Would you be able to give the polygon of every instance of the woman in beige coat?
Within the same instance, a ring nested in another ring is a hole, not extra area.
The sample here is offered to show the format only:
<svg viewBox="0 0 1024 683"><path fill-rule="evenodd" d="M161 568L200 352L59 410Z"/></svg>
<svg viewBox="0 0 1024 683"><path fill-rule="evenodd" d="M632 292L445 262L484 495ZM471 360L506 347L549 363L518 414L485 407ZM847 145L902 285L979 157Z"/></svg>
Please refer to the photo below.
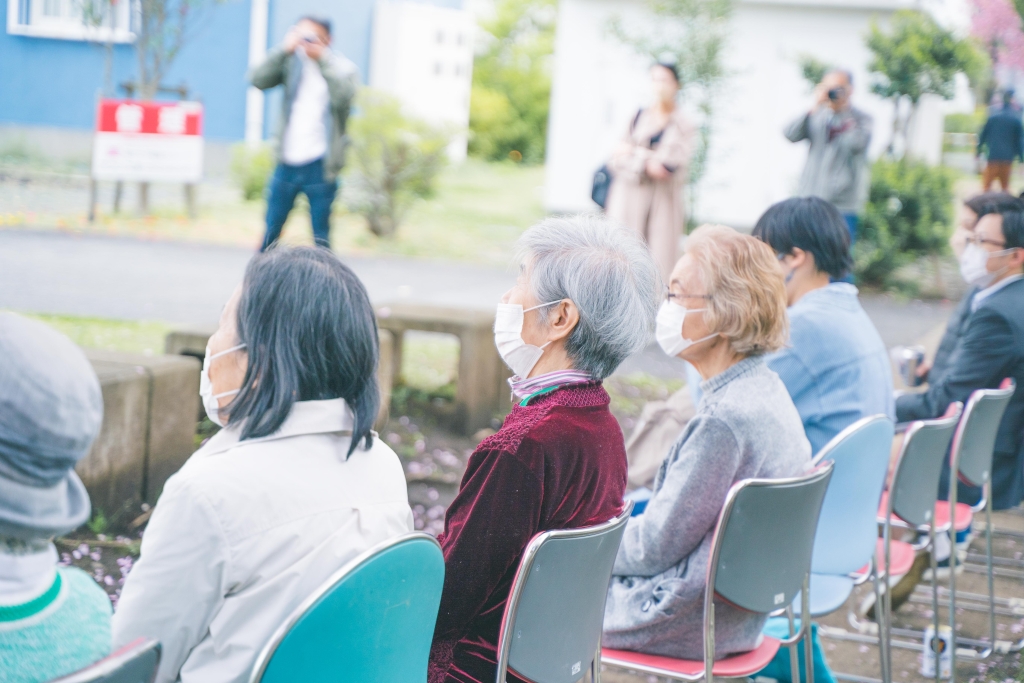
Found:
<svg viewBox="0 0 1024 683"><path fill-rule="evenodd" d="M613 151L608 167L613 177L606 208L609 217L639 232L646 240L665 283L677 259L678 244L685 221L683 194L694 143L694 128L683 115L676 103L679 90L678 75L673 65L658 62L650 69L655 96L655 105L640 110L632 119L629 129Z"/></svg>

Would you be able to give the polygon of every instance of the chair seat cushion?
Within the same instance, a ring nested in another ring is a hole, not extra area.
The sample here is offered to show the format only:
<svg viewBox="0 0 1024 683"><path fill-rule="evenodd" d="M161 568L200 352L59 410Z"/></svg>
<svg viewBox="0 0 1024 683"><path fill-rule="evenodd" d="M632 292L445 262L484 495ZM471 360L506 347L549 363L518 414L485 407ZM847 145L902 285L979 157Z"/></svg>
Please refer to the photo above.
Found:
<svg viewBox="0 0 1024 683"><path fill-rule="evenodd" d="M893 577L901 576L907 573L912 566L915 558L915 551L911 545L902 541L892 540L890 544L890 572ZM884 564L885 549L883 539L878 539L876 549L877 564L881 568ZM871 566L866 565L857 572L858 577L868 574Z"/></svg>
<svg viewBox="0 0 1024 683"><path fill-rule="evenodd" d="M955 529L959 532L968 529L971 525L973 514L973 510L969 505L962 503L957 503L956 507L955 522ZM950 518L948 501L937 501L935 513L936 525L940 527L947 525Z"/></svg>
<svg viewBox="0 0 1024 683"><path fill-rule="evenodd" d="M829 614L840 608L846 602L853 590L855 583L853 579L847 576L812 573L810 579L810 613L813 618ZM798 617L802 612L801 595L798 594L792 604L794 612Z"/></svg>
<svg viewBox="0 0 1024 683"><path fill-rule="evenodd" d="M966 530L971 526L973 511L969 505L957 502L956 511L956 528L958 532ZM949 524L949 505L947 501L936 501L935 516L936 527L940 529ZM877 515L877 519L880 524L884 523L888 505L888 490L882 496ZM893 518L894 522L902 520L894 513Z"/></svg>
<svg viewBox="0 0 1024 683"><path fill-rule="evenodd" d="M700 676L704 671L704 662L700 660L687 660L622 650L602 649L601 658L603 664L630 669L634 669L655 675L666 676L680 675L686 677ZM751 676L768 665L780 648L779 640L765 636L759 646L750 652L734 655L715 661L713 671L714 677L735 678Z"/></svg>

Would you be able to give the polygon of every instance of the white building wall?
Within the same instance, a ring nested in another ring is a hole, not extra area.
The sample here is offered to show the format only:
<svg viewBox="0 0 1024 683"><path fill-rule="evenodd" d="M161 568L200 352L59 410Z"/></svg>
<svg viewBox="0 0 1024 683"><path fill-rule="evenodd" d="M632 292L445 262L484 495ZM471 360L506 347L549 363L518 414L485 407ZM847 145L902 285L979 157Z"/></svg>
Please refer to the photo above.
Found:
<svg viewBox="0 0 1024 683"><path fill-rule="evenodd" d="M708 171L697 191L696 219L749 228L769 205L794 194L806 155L806 143L792 144L781 133L787 123L811 107L809 86L800 73L799 56L806 54L853 71L856 105L876 118L870 154L874 158L887 146L891 132L892 106L870 93L867 65L870 56L864 42L872 18L886 19L896 8L909 6L895 2L788 2L740 0L731 21L725 58L728 75L716 105ZM616 14L628 22L641 18L641 4L630 0L560 0L559 8L545 192L547 209L560 212L593 210L595 206L589 199L592 177L637 110L650 101L648 63L607 33L608 20ZM919 112L915 148L921 156L936 160L941 148L943 107L930 103Z"/></svg>
<svg viewBox="0 0 1024 683"><path fill-rule="evenodd" d="M455 136L449 148L449 157L454 161L463 160L466 154L475 24L472 14L466 11L439 7L423 3L381 0L375 6L370 73L370 85L390 93L399 99L409 114L452 128Z"/></svg>

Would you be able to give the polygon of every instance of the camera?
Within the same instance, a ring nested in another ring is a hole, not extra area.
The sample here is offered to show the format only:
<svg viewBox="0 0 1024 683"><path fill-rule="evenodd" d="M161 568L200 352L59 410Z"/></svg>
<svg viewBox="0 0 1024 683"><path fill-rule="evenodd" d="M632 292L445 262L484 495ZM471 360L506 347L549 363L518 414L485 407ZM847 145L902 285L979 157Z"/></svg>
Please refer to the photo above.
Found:
<svg viewBox="0 0 1024 683"><path fill-rule="evenodd" d="M834 102L840 100L845 94L845 89L841 87L837 87L829 90L827 94L829 99Z"/></svg>

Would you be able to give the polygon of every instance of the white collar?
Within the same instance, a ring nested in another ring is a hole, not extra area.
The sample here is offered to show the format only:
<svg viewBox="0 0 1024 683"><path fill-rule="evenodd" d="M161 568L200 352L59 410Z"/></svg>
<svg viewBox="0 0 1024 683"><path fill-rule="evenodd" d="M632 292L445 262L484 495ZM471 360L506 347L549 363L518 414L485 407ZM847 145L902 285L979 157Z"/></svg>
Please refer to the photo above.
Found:
<svg viewBox="0 0 1024 683"><path fill-rule="evenodd" d="M48 543L44 549L31 552L12 552L0 545L0 606L20 605L42 595L49 589L55 580L58 557L56 549L52 543Z"/></svg>
<svg viewBox="0 0 1024 683"><path fill-rule="evenodd" d="M1008 277L984 289L977 292L974 296L971 302L971 309L972 313L976 311L982 302L987 298L1008 285L1024 278L1024 274L1017 274Z"/></svg>
<svg viewBox="0 0 1024 683"><path fill-rule="evenodd" d="M277 431L270 435L263 437L239 441L241 425L224 428L211 438L195 455L211 455L224 452L234 447L303 435L337 433L350 435L353 427L354 416L344 399L337 399L296 402L285 420Z"/></svg>

